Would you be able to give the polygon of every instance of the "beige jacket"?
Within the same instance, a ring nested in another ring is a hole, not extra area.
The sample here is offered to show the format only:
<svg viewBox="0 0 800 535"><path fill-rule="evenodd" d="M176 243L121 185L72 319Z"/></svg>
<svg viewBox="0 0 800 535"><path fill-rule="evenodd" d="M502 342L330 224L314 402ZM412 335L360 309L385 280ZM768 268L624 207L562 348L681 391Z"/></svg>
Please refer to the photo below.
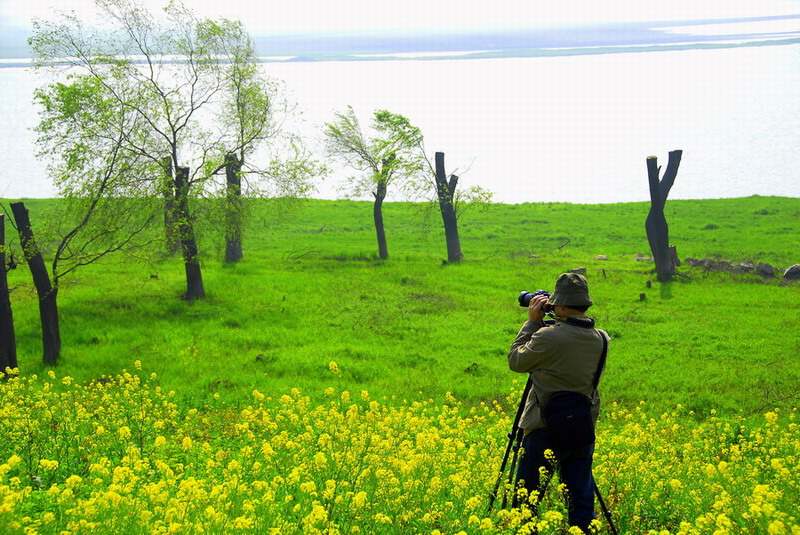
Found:
<svg viewBox="0 0 800 535"><path fill-rule="evenodd" d="M559 321L552 325L546 325L527 322L523 325L511 347L508 356L509 367L513 371L532 374L533 384L528 396L519 426L526 431L546 427L541 415L541 404L545 403L553 393L560 391L572 391L582 393L588 397L592 395L592 384L602 352L603 345L601 335L609 341L609 336L605 331L594 329L594 320L573 318L571 323ZM600 397L598 391L592 399L592 414L596 423L600 408ZM583 325L579 326L573 322L578 322Z"/></svg>

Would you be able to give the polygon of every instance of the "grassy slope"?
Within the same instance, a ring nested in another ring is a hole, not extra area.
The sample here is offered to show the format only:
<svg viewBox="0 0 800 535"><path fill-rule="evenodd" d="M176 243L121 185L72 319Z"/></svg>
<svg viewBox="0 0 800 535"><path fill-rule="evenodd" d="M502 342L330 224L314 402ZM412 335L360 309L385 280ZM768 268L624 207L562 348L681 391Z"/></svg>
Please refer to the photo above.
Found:
<svg viewBox="0 0 800 535"><path fill-rule="evenodd" d="M467 213L460 224L465 263L443 266L444 240L435 212L426 221L411 204L388 204L385 213L391 259L377 262L369 202L310 201L290 215L277 216L269 206L262 206L248 229L243 263L224 267L211 236L206 236L204 270L208 300L191 305L180 301L184 272L178 259L150 263L119 259L79 271L62 289L60 299L64 350L59 372L85 381L128 368L138 359L181 397L203 403L246 403L252 388L278 395L296 387L315 399L328 385L390 397L441 399L448 390L468 402L502 397L519 377L508 371L504 355L525 315L515 302L518 291L550 287L560 271L586 266L595 303L592 314L614 339L603 384L604 398L630 406L644 400L659 410L681 403L693 410L750 413L779 405L797 405L799 338L792 334L800 316L797 286L748 275L716 274L683 265L681 278L670 284L652 283L652 264L633 261L636 253L649 253L643 226L649 203L601 205L538 204L502 205ZM735 261L766 261L783 268L798 262L794 230L800 214L800 198L753 197L737 199L667 202L667 219L681 258L717 257ZM10 273L22 373L41 372L38 312L27 269ZM36 217L51 201L30 201L35 226ZM334 360L342 371L334 376L327 367ZM592 260L598 254L608 255L608 261Z"/></svg>

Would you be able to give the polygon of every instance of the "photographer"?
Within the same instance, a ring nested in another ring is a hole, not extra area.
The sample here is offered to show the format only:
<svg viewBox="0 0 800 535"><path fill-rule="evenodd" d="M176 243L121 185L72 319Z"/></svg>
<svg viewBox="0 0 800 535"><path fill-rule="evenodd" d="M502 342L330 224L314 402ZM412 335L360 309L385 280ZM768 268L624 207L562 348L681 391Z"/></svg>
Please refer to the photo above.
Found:
<svg viewBox="0 0 800 535"><path fill-rule="evenodd" d="M566 486L569 524L590 533L589 526L594 518L594 482L592 474L594 426L589 424L591 444L575 447L555 448L542 411L554 393L576 392L586 396L587 411L586 421L596 422L600 406L600 397L595 388L605 355L607 333L594 328L594 320L584 314L592 304L586 279L576 273L564 273L558 277L552 295L533 295L528 306L528 320L522 327L512 345L508 356L509 368L515 372L529 373L532 383L519 424L524 434L522 441L523 451L516 477L517 485L527 489L529 502L535 514L554 469L558 467L560 480ZM544 321L546 311L553 313L554 321ZM540 468L546 475L540 480ZM553 455L545 455L546 450L551 450Z"/></svg>

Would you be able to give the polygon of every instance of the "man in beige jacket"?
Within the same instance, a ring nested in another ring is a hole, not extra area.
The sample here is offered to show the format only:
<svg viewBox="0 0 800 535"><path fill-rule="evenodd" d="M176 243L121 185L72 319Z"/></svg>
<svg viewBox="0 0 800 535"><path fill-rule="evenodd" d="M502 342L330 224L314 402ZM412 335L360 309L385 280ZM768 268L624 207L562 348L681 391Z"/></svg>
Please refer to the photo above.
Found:
<svg viewBox="0 0 800 535"><path fill-rule="evenodd" d="M519 425L524 430L523 451L517 473L517 484L528 490L530 506L535 510L542 497L554 468L558 468L561 481L565 484L568 503L569 524L590 533L589 526L594 518L594 483L592 475L593 444L572 449L559 450L552 447L540 409L556 391L569 391L581 393L591 400L591 416L596 423L600 406L600 395L592 386L603 352L603 337L608 338L606 332L594 329L594 320L586 316L587 309L593 304L588 291L588 283L583 276L573 273L564 273L558 277L552 296L541 295L533 297L528 308L528 320L522 327L512 345L508 356L509 368L515 372L529 373L532 382ZM544 321L545 311L554 312L555 321ZM547 476L540 482L540 471L543 467ZM551 449L553 456L544 453Z"/></svg>

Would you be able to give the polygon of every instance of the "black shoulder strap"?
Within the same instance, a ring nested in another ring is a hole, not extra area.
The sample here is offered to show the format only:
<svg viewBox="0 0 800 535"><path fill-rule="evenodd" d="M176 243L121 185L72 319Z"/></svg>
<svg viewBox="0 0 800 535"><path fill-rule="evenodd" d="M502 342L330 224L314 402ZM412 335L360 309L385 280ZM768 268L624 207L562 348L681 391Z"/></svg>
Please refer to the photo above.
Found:
<svg viewBox="0 0 800 535"><path fill-rule="evenodd" d="M603 343L603 347L601 355L595 375L593 383L593 394L597 388L599 384L601 374L604 368L607 356L608 342L605 335L597 329L598 334L600 334Z"/></svg>

